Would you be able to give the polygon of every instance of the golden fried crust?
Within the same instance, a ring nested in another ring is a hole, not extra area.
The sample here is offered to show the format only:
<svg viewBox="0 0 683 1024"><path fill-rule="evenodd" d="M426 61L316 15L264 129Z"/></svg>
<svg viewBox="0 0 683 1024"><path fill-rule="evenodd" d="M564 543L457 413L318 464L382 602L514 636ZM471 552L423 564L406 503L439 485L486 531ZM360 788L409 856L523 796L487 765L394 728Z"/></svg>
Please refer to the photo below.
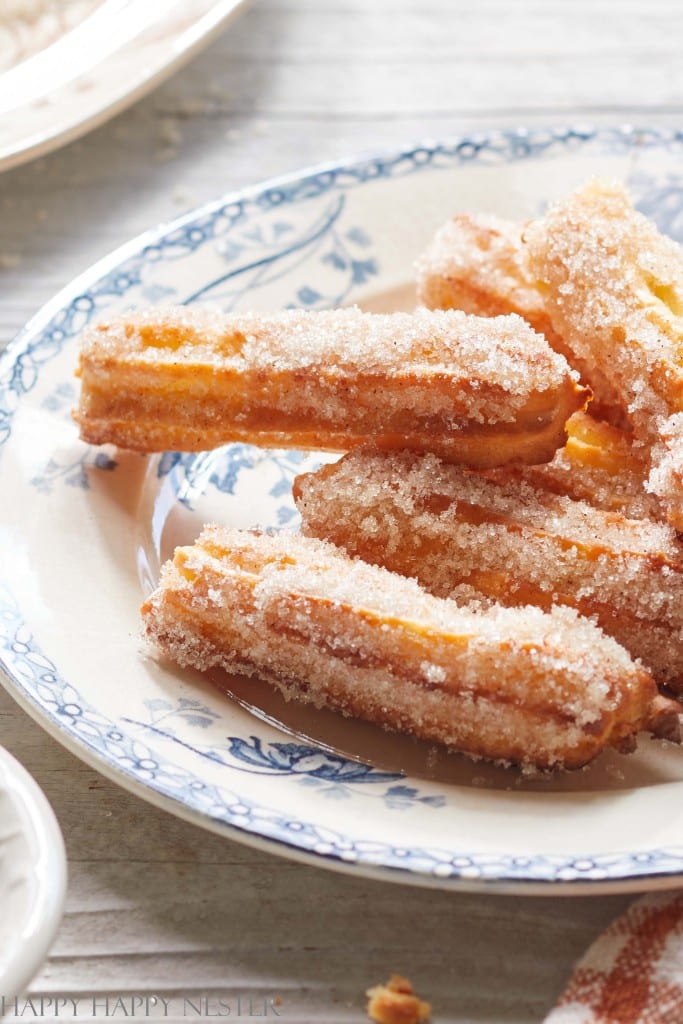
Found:
<svg viewBox="0 0 683 1024"><path fill-rule="evenodd" d="M543 767L578 767L593 758L605 745L630 746L636 732L672 716L661 708L653 679L616 643L570 609L491 609L478 614L427 594L415 582L352 559L328 544L292 534L271 536L209 526L192 547L180 548L163 570L160 585L141 609L148 637L181 665L205 669L215 666L258 676L276 685L285 695L358 717L481 757Z"/></svg>
<svg viewBox="0 0 683 1024"><path fill-rule="evenodd" d="M601 627L650 667L657 681L683 692L683 547L670 527L645 520L631 520L533 487L521 479L494 480L426 455L357 451L315 473L298 477L293 490L306 534L330 540L354 555L417 579L426 588L441 597L457 596L463 586L509 606L532 604L546 610L559 603L596 618Z"/></svg>
<svg viewBox="0 0 683 1024"><path fill-rule="evenodd" d="M417 448L438 451L443 457L482 467L506 463L547 461L564 442L565 420L586 402L587 392L576 384L565 361L517 317L478 319L459 312L419 311L415 314L367 315L355 309L227 317L217 313L180 309L137 313L88 329L83 338L80 365L82 392L76 416L83 439L92 443L110 442L139 451L208 449L233 440L275 447L347 450L370 439L383 448Z"/></svg>
<svg viewBox="0 0 683 1024"><path fill-rule="evenodd" d="M657 231L656 226L635 210L623 185L615 182L594 181L550 209L544 218L528 226L525 234L531 267L542 293L554 327L580 355L608 376L638 438L652 445L652 474L648 485L669 510L670 522L680 521L683 504L683 487L675 466L683 463L683 439L666 424L683 410L683 260L680 247Z"/></svg>
<svg viewBox="0 0 683 1024"><path fill-rule="evenodd" d="M426 252L419 259L416 267L418 299L431 309L458 309L481 316L494 316L515 313L520 315L539 333L545 336L553 350L563 355L592 389L594 397L591 409L598 416L621 425L623 419L615 393L607 378L589 361L580 357L553 327L544 299L531 271L523 235L526 225L490 215L461 214L454 217L440 228Z"/></svg>
<svg viewBox="0 0 683 1024"><path fill-rule="evenodd" d="M655 521L663 519L662 508L657 498L646 490L650 458L648 447L635 441L632 434L581 411L574 414L567 423L567 441L548 464L534 466L504 467L487 471L491 478L500 482L522 479L537 489L550 491L576 500L583 501L605 511L619 512L628 519L650 518Z"/></svg>

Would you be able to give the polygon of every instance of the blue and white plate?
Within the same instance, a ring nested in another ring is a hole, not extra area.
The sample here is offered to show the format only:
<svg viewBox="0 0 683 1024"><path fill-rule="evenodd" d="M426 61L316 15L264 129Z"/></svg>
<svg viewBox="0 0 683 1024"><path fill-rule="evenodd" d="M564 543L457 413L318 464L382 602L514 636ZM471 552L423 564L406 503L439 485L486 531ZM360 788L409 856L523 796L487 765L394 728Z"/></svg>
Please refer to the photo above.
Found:
<svg viewBox="0 0 683 1024"><path fill-rule="evenodd" d="M325 307L355 302L367 309L411 308L413 263L439 224L455 211L485 210L516 218L534 216L551 199L597 173L627 178L641 207L671 234L683 238L683 136L626 130L599 132L563 130L479 136L414 147L401 152L320 168L223 198L137 239L74 282L32 321L0 363L0 658L8 690L48 731L75 753L138 795L207 828L318 864L405 882L535 893L563 889L578 893L671 886L683 880L683 752L645 738L635 756L607 753L585 771L541 780L482 765L332 714L285 704L266 686L239 679L207 679L157 663L139 638L138 606L176 542L191 540L206 520L279 527L297 524L289 490L293 475L316 462L316 456L232 446L208 455L146 457L81 444L69 413L78 395L74 375L79 333L88 322L111 312L151 303L212 303L229 310Z"/></svg>

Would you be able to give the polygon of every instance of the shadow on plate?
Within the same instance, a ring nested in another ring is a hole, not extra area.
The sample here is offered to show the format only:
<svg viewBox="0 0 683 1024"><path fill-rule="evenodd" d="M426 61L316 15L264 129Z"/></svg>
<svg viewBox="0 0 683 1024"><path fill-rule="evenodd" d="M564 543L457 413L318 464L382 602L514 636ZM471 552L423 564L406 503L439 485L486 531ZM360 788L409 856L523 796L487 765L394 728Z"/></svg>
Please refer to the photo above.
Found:
<svg viewBox="0 0 683 1024"><path fill-rule="evenodd" d="M683 780L683 759L679 748L645 736L640 737L638 750L632 755L623 755L614 750L607 750L593 763L578 771L563 773L525 775L516 768L498 766L450 752L441 746L386 731L376 725L346 717L338 713L287 700L272 686L259 680L216 670L207 675L211 683L255 716L303 742L311 743L332 754L341 755L385 771L395 772L444 784L491 789L551 792L594 792L625 790L638 787L659 785Z"/></svg>

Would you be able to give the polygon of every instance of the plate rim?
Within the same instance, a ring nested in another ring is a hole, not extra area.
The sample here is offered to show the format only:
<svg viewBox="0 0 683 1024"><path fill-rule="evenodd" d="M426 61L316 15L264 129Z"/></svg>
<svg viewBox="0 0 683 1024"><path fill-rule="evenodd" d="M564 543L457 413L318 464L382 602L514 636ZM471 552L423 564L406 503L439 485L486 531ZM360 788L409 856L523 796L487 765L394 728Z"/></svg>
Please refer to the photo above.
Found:
<svg viewBox="0 0 683 1024"><path fill-rule="evenodd" d="M683 884L683 849L677 855L676 866L648 873L634 870L609 877L527 877L501 872L494 876L469 877L456 867L445 876L403 864L378 863L360 858L345 860L341 852L317 852L292 837L280 838L257 831L252 827L214 817L126 771L54 719L12 674L0 650L0 681L7 692L41 727L76 756L133 794L183 819L252 846L296 860L370 878L450 890L531 895L585 895L665 889ZM235 203L247 202L265 194L327 176L411 158L424 153L434 155L471 146L477 155L494 144L525 147L535 135L551 144L568 145L572 140L583 146L595 141L626 145L629 151L638 144L681 144L683 132L674 129L642 128L625 125L616 127L568 126L509 130L447 136L359 154L302 168L222 195L179 216L149 228L95 262L63 288L29 319L0 357L0 379L11 369L58 312L115 268L137 254L148 244ZM612 856L632 861L636 853L623 852ZM515 858L509 852L498 857L506 863ZM520 156L530 158L538 155L527 149ZM477 858L476 852L462 856Z"/></svg>

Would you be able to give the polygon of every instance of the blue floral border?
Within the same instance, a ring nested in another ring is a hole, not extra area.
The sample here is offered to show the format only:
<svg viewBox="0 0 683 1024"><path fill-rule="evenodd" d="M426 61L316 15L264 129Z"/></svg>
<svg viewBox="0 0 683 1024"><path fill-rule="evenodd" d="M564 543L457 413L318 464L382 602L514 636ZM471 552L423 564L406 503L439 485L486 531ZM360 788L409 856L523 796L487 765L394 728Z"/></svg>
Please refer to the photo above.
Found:
<svg viewBox="0 0 683 1024"><path fill-rule="evenodd" d="M592 883L613 883L617 888L657 879L672 882L683 874L683 848L662 849L634 854L618 853L593 857L564 855L527 857L486 853L465 853L415 846L401 848L378 842L361 841L307 821L288 819L277 809L243 801L238 794L212 785L169 761L160 762L140 740L125 734L120 727L87 705L36 644L7 585L0 582L0 663L12 681L10 689L91 756L126 778L136 791L151 798L150 790L213 824L241 830L277 846L282 845L341 864L402 873L403 880L429 878L443 886L482 883L495 887L540 888L561 882L584 888ZM395 153L371 157L273 181L207 205L172 223L144 234L90 270L59 295L32 320L0 360L0 455L10 439L13 416L23 395L36 385L42 366L55 357L109 301L141 283L141 268L151 261L173 259L197 249L254 212L272 209L326 193L347 191L374 180L412 174L426 169L475 163L500 163L555 156L593 143L604 151L628 153L636 147L677 150L683 147L683 133L626 128L603 131L571 128L549 131L521 130L423 144Z"/></svg>

